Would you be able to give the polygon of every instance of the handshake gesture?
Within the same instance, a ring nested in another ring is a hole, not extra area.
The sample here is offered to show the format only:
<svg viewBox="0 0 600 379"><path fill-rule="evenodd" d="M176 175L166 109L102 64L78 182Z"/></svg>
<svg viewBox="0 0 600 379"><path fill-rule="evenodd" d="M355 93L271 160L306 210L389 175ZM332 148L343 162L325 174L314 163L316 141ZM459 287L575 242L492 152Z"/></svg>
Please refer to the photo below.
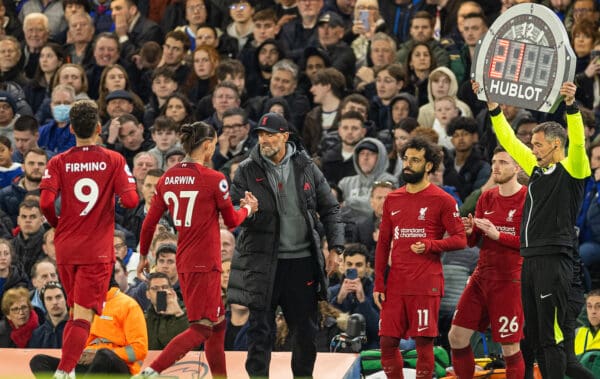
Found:
<svg viewBox="0 0 600 379"><path fill-rule="evenodd" d="M250 206L251 210L251 214L253 214L258 211L258 199L250 192L246 191L245 193L245 197L244 198L240 200L240 205L241 207Z"/></svg>

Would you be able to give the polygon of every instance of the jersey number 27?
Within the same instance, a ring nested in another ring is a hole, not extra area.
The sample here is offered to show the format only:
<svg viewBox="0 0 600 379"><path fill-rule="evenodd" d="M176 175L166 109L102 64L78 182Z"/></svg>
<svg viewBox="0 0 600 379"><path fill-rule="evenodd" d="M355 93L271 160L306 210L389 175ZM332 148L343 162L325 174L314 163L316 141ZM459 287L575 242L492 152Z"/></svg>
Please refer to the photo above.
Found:
<svg viewBox="0 0 600 379"><path fill-rule="evenodd" d="M179 191L178 195L171 191L169 191L164 193L163 198L166 204L168 205L171 203L173 207L172 218L173 216L173 222L176 227L182 226L181 218L179 212L179 203L180 199L188 199L187 206L185 210L184 218L184 222L183 226L190 227L192 223L192 218L194 207L195 201L199 191Z"/></svg>

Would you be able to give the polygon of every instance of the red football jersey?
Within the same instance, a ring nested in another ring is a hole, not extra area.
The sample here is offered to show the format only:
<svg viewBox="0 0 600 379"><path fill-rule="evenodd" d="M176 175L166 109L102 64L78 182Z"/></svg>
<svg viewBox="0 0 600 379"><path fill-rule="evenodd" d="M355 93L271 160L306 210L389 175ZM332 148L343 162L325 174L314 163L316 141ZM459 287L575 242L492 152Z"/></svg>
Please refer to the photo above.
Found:
<svg viewBox="0 0 600 379"><path fill-rule="evenodd" d="M389 194L384 202L380 233L375 256L376 272L375 291L384 293L384 273L391 253L391 267L386 290L402 295L420 295L443 296L443 273L440 258L440 252L462 249L466 246L466 236L455 200L443 190L431 183L427 188L417 193L408 193L405 186ZM417 254L410 249L410 245L420 241L426 244L426 251L422 254ZM447 231L450 236L443 238Z"/></svg>
<svg viewBox="0 0 600 379"><path fill-rule="evenodd" d="M483 193L478 200L474 217L488 219L500 231L500 238L496 241L482 235L481 231L474 227L468 243L473 246L478 242L479 238L483 237L476 274L485 275L486 279L507 280L520 280L521 274L522 258L520 254L520 227L524 203L527 193L527 187L523 185L520 190L511 196L501 196L498 187L493 188Z"/></svg>
<svg viewBox="0 0 600 379"><path fill-rule="evenodd" d="M55 236L57 264L75 264L106 263L116 260L113 244L115 209L115 194L120 195L130 191L136 191L136 184L123 156L113 151L97 146L82 146L73 148L52 158L48 163L40 188L51 191L61 196L61 209Z"/></svg>
<svg viewBox="0 0 600 379"><path fill-rule="evenodd" d="M176 261L178 273L194 272L221 271L221 257L219 213L223 215L223 220L228 227L238 226L246 218L248 211L244 208L236 211L233 207L230 196L228 183L223 174L194 162L183 162L171 168L162 176L157 185L150 209L144 221L141 232L140 253L146 256L150 244L155 226L164 212L168 208L178 233L178 241Z"/></svg>

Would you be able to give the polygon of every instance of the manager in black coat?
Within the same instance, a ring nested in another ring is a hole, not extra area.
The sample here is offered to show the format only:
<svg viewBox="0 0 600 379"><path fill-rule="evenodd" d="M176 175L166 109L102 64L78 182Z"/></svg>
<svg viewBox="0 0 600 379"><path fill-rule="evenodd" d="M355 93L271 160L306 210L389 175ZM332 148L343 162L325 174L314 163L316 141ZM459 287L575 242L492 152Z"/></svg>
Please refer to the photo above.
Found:
<svg viewBox="0 0 600 379"><path fill-rule="evenodd" d="M303 150L299 150L294 143L289 141L289 126L283 117L274 113L267 113L260 120L256 128L259 141L248 159L241 163L235 176L231 191L232 200L237 204L248 190L259 200L259 210L242 224L236 252L232 262L228 293L228 302L245 305L250 308L246 370L251 377L258 376L268 377L271 352L275 333L275 310L280 304L289 328L292 342L292 370L295 377L311 377L316 357L317 312L317 300L326 298L328 281L325 269L325 258L321 249L321 238L326 235L330 252L327 259L327 267L329 274L335 270L338 262L336 253L340 253L344 242L343 225L340 221L339 206L323 175Z"/></svg>

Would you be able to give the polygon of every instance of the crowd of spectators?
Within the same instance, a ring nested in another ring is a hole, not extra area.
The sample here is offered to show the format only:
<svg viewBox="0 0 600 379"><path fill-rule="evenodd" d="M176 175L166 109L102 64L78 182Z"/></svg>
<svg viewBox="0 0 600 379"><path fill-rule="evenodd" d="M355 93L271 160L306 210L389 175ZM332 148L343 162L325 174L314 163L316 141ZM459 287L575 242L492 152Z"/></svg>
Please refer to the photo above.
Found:
<svg viewBox="0 0 600 379"><path fill-rule="evenodd" d="M155 0L0 0L0 271L0 347L60 347L67 310L55 265L54 230L46 225L39 206L39 186L48 160L76 144L69 127L69 108L78 98L97 101L102 119L102 133L97 142L122 154L135 177L141 201L135 209L118 209L115 222L116 282L121 291L131 296L145 313L147 341L142 349L161 349L188 324L177 279L175 256L177 239L170 216L163 215L150 250L154 271L145 282L136 277L140 230L159 178L167 170L186 158L177 137L180 126L195 121L205 121L217 130L218 144L210 165L233 181L237 168L256 145L255 124L265 112L279 112L293 128L293 142L319 165L342 207L346 247L340 270L332 279L327 298L320 306L319 351L330 351L330 335L343 332L348 314L361 312L366 320L367 347L378 347L377 326L379 311L372 299L374 256L383 201L389 192L401 186L402 157L397 154L410 136L420 135L443 147L443 162L430 179L457 199L462 216L472 212L480 192L492 186L490 160L497 142L491 128L487 107L472 94L469 75L476 44L499 14L522 0L471 1L437 0L190 0L170 2ZM577 59L575 96L583 114L592 172L578 220L581 257L585 266L586 290L591 290L600 275L600 143L596 137L600 120L600 9L596 0L542 0L565 24ZM553 120L565 125L563 106L551 115L502 104L502 110L520 140L531 147L531 130L538 122ZM446 274L459 278L443 303L446 323L477 258L477 248L443 259ZM226 348L233 350L246 350L247 308L232 304L227 313ZM223 296L227 293L227 275L235 247L235 231L222 230ZM286 348L285 320L278 319L277 347ZM157 291L167 291L167 309L157 309ZM358 277L346 279L346 269L357 269Z"/></svg>

